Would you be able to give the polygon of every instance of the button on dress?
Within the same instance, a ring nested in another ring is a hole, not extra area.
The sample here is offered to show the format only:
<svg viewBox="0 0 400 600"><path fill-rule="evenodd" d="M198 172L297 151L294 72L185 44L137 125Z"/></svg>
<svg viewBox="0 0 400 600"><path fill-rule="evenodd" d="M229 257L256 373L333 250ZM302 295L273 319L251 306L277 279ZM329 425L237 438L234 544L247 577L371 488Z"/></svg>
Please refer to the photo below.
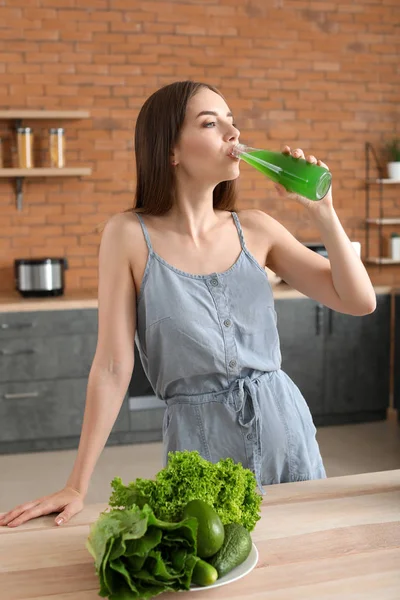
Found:
<svg viewBox="0 0 400 600"><path fill-rule="evenodd" d="M167 456L169 451L196 450L206 459L214 463L228 456L254 472L260 493L263 485L326 477L316 437L316 430L307 404L296 385L281 368L281 356L272 289L267 274L247 248L238 216L231 212L241 243L241 252L235 263L224 272L201 275L187 273L172 266L154 251L147 228L140 214L136 213L142 228L148 250L148 257L137 303L137 329L135 339L144 370L158 398L166 403L163 425L163 464L167 464Z"/></svg>

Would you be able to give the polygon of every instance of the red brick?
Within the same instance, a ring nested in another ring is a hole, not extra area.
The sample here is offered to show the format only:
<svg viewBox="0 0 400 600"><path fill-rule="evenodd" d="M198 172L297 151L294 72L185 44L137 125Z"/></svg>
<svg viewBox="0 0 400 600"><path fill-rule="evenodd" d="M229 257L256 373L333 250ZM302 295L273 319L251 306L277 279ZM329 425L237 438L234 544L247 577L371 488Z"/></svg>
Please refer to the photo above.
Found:
<svg viewBox="0 0 400 600"><path fill-rule="evenodd" d="M194 25L177 25L175 29L175 32L179 35L198 36L196 35L202 36L209 35L209 29L206 27L202 27ZM208 36L207 39L207 43L209 39L209 37Z"/></svg>
<svg viewBox="0 0 400 600"><path fill-rule="evenodd" d="M148 23L144 23L142 28L144 32L153 33L170 33L172 34L175 30L175 25L172 23L158 23L146 22Z"/></svg>
<svg viewBox="0 0 400 600"><path fill-rule="evenodd" d="M22 18L22 15L26 13L19 8L11 8L2 6L1 8L0 6L0 18L1 22L2 22L7 19L14 20L18 23L18 20Z"/></svg>
<svg viewBox="0 0 400 600"><path fill-rule="evenodd" d="M23 55L19 53L5 52L1 53L0 54L0 62L3 62L7 64L12 63L19 63L23 62Z"/></svg>
<svg viewBox="0 0 400 600"><path fill-rule="evenodd" d="M58 31L54 31L48 30L41 29L37 30L24 30L24 38L28 40L36 40L40 41L47 40L60 40L60 35Z"/></svg>
<svg viewBox="0 0 400 600"><path fill-rule="evenodd" d="M68 164L92 165L93 175L83 178L26 180L24 212L16 215L13 182L0 180L1 224L24 233L0 240L8 264L21 253L40 255L49 250L72 256L67 285L78 287L97 285L98 226L116 212L133 205L135 174L133 147L134 126L137 114L147 96L165 83L184 78L201 79L221 87L247 140L257 146L279 149L284 141L325 158L335 174L335 202L347 232L357 236L363 235L364 196L359 174L363 169L364 142L368 140L381 149L393 131L398 97L393 83L396 77L398 48L394 14L397 5L395 0L377 4L375 0L364 0L363 4L297 0L283 9L258 3L256 7L244 5L242 0L167 1L155 0L136 5L128 0L89 0L80 7L76 0L39 0L13 0L11 8L0 7L3 37L0 43L0 65L3 65L1 107L59 108L89 108L93 116L87 120L62 122L66 130ZM278 202L272 184L249 167L242 170L240 206L261 208L269 211L299 237L314 239L319 233L310 226L299 204ZM395 211L396 190L386 193L388 212ZM34 123L36 135L45 139L48 123ZM389 266L386 277L400 282L400 270ZM0 122L0 136L9 135L9 124ZM0 286L13 286L11 270ZM345 200L351 192L352 204Z"/></svg>
<svg viewBox="0 0 400 600"><path fill-rule="evenodd" d="M63 8L72 8L76 5L76 1L74 0L36 0L36 4L38 7L39 3L41 7L54 7L58 9ZM24 0L13 0L15 4L19 3L23 3Z"/></svg>
<svg viewBox="0 0 400 600"><path fill-rule="evenodd" d="M69 53L61 54L59 58L60 58L61 62L66 63L70 63L74 64L79 63L91 63L92 61L92 57L90 53L68 52Z"/></svg>
<svg viewBox="0 0 400 600"><path fill-rule="evenodd" d="M2 78L2 82L5 86L7 84L8 86L12 84L23 84L24 82L24 78L22 74L14 73L7 72ZM8 89L11 94L11 90L9 87Z"/></svg>

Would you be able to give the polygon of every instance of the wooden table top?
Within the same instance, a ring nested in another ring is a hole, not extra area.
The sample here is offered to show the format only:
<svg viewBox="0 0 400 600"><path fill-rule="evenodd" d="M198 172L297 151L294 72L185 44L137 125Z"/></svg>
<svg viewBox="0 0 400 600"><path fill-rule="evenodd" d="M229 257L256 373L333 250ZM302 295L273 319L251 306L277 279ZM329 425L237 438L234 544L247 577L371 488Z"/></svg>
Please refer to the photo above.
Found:
<svg viewBox="0 0 400 600"><path fill-rule="evenodd" d="M218 588L196 592L195 600L231 599L304 600L400 600L400 470L394 470L321 480L269 486L262 505L262 518L251 535L259 551L259 564L249 575L234 583ZM93 560L84 546L90 526L107 504L93 504L87 506L66 525L56 528L53 516L42 517L17 528L0 527L0 600L98 600L98 580L95 574ZM182 600L182 592L158 596L170 600Z"/></svg>

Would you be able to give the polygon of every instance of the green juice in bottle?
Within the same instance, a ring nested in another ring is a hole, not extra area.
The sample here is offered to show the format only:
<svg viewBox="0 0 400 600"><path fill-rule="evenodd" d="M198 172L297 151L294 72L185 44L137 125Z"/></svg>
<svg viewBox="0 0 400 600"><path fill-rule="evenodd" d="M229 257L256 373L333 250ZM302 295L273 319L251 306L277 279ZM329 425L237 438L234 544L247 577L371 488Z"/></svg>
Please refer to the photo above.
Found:
<svg viewBox="0 0 400 600"><path fill-rule="evenodd" d="M332 177L330 172L324 167L308 163L305 159L297 158L282 153L253 148L242 144L237 144L232 151L232 155L242 159L249 164L257 169L271 180L284 186L287 191L298 194L313 201L321 200L328 192L331 186Z"/></svg>

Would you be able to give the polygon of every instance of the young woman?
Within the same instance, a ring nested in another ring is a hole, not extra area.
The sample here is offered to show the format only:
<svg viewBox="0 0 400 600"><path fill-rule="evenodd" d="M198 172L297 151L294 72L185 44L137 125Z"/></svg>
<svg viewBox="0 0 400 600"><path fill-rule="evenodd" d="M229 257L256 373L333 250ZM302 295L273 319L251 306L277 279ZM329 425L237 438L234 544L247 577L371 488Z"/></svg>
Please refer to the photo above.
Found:
<svg viewBox="0 0 400 600"><path fill-rule="evenodd" d="M235 211L235 181L239 175L239 161L230 154L240 135L224 97L212 86L187 81L174 83L157 91L144 104L137 119L135 145L137 168L136 208L110 218L103 233L99 252L99 319L98 344L89 377L85 413L77 458L65 489L17 507L1 517L0 525L16 526L35 517L57 511L56 524L67 521L82 508L92 472L118 414L132 374L135 336L144 369L157 395L167 403L163 431L165 464L168 450L197 450L209 461L230 457L254 471L260 491L262 485L326 477L309 409L297 387L282 370L272 291L265 270L266 265L297 290L334 310L360 316L374 311L377 300L368 276L343 229L333 208L331 192L319 203L298 198L319 230L329 255L329 260L305 248L277 221L260 210ZM304 158L303 150L285 147L283 151ZM311 155L306 158L310 163L325 164ZM278 193L284 198L287 192L277 186Z"/></svg>

